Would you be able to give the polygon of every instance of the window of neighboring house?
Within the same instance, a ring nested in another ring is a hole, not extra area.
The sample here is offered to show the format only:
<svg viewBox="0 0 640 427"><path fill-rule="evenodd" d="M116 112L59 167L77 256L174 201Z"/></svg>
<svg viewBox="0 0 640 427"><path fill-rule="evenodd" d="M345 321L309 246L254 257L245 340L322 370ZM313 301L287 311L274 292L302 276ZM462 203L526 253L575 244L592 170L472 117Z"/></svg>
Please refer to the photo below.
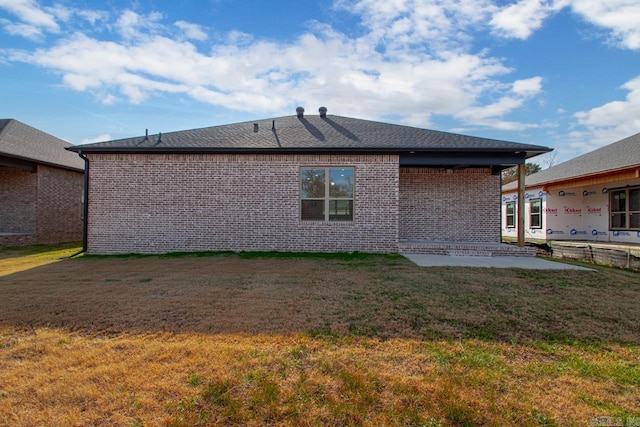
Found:
<svg viewBox="0 0 640 427"><path fill-rule="evenodd" d="M614 230L640 230L640 187L635 187L610 191L610 228Z"/></svg>
<svg viewBox="0 0 640 427"><path fill-rule="evenodd" d="M305 221L353 221L354 203L354 167L305 167L300 169L301 196L301 219Z"/></svg>
<svg viewBox="0 0 640 427"><path fill-rule="evenodd" d="M507 202L506 205L506 224L507 228L515 228L515 207L516 203L512 201L513 202Z"/></svg>
<svg viewBox="0 0 640 427"><path fill-rule="evenodd" d="M535 229L542 228L542 199L538 198L539 199L531 199L529 203L530 207L530 213L529 224L530 228Z"/></svg>

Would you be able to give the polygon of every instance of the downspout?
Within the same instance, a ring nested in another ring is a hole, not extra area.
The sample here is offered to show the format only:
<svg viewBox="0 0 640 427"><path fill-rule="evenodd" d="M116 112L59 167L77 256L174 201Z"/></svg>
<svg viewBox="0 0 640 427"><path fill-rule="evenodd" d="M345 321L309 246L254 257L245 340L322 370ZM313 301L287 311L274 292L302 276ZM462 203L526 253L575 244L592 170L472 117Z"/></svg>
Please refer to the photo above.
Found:
<svg viewBox="0 0 640 427"><path fill-rule="evenodd" d="M63 259L71 258L86 252L88 245L88 212L89 178L89 159L81 152L83 151L78 151L78 155L83 159L85 163L84 172L84 195L83 218L83 236L82 249L70 255L60 258Z"/></svg>

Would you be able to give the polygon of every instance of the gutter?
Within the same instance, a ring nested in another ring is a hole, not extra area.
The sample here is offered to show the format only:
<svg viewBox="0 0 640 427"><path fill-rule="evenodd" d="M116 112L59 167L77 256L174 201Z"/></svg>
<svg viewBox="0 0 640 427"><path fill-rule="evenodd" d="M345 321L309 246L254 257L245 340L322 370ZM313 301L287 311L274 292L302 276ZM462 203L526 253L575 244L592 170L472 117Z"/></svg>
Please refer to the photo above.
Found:
<svg viewBox="0 0 640 427"><path fill-rule="evenodd" d="M60 258L65 259L72 258L76 256L86 252L88 247L88 212L89 178L89 160L83 153L80 149L77 153L84 161L85 164L84 169L84 195L83 218L83 238L82 249L70 255Z"/></svg>

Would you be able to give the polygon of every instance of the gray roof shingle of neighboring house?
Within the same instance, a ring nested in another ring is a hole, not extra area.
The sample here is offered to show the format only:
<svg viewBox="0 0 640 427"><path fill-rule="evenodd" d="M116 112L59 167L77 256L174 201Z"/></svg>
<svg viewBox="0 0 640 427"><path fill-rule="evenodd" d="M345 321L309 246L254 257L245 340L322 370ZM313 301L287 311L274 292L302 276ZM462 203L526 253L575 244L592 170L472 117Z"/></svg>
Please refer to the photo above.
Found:
<svg viewBox="0 0 640 427"><path fill-rule="evenodd" d="M528 158L551 150L546 147L482 138L405 126L339 116L294 115L218 126L123 139L71 147L71 151L94 152L251 152L395 152L449 152L458 150L468 152L511 152L524 153Z"/></svg>
<svg viewBox="0 0 640 427"><path fill-rule="evenodd" d="M84 171L84 161L74 154L69 152L65 148L72 146L70 143L34 128L14 119L0 119L0 157L5 157L27 162L36 163L76 170L80 171Z"/></svg>
<svg viewBox="0 0 640 427"><path fill-rule="evenodd" d="M640 166L640 133L639 133L564 162L526 177L525 182L527 187L534 186L597 174L628 168ZM509 191L517 189L517 181L503 185L503 191Z"/></svg>

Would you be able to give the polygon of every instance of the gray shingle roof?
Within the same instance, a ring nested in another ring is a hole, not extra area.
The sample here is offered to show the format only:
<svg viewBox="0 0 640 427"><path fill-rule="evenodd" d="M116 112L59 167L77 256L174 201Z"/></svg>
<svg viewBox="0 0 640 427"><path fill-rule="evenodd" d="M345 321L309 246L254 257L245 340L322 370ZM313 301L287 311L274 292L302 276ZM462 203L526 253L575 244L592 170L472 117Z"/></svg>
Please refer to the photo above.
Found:
<svg viewBox="0 0 640 427"><path fill-rule="evenodd" d="M58 138L29 126L14 119L0 119L0 156L8 157L26 161L82 171L84 170L84 161L75 154L64 149L71 146L71 144Z"/></svg>
<svg viewBox="0 0 640 427"><path fill-rule="evenodd" d="M525 182L527 187L539 185L611 171L640 166L640 133L639 133L579 156L526 177ZM513 182L503 186L503 191L515 190L517 187L517 182Z"/></svg>
<svg viewBox="0 0 640 427"><path fill-rule="evenodd" d="M312 115L302 117L288 116L189 130L151 135L147 139L143 136L72 147L73 151L93 152L106 151L112 152L165 151L196 151L211 152L248 151L255 152L265 151L296 152L312 151L316 152L355 151L370 152L375 151L394 152L405 151L450 151L461 150L469 152L482 151L491 151L526 152L528 157L549 151L546 147L469 136L332 115L324 117Z"/></svg>

